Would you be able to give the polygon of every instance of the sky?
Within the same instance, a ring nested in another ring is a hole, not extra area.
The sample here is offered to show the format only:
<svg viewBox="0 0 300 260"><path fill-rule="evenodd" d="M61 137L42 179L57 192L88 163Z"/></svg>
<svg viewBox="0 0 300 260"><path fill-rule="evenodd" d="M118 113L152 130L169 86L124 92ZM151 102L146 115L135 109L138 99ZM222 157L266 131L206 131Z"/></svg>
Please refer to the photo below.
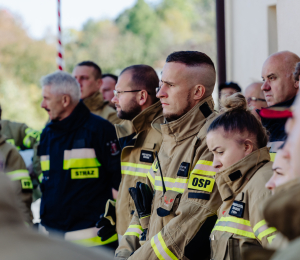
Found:
<svg viewBox="0 0 300 260"><path fill-rule="evenodd" d="M36 39L42 39L48 29L53 33L56 33L57 29L57 0L0 0L0 8L3 8L22 18L24 25L30 36ZM136 0L65 0L61 0L61 17L62 29L67 28L74 28L78 30L81 29L82 24L90 18L96 19L105 18L115 18L124 10L131 7L135 4ZM146 2L155 4L160 0L146 0Z"/></svg>

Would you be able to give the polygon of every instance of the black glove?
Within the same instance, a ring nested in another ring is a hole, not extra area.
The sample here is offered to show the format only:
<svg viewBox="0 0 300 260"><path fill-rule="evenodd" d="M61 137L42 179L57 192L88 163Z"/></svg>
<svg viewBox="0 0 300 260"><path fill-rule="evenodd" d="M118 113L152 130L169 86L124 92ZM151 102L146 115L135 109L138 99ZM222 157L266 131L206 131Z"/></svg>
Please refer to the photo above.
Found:
<svg viewBox="0 0 300 260"><path fill-rule="evenodd" d="M108 200L106 204L105 211L105 213L101 215L100 216L100 220L96 223L96 227L99 228L101 228L97 233L98 236L101 237L101 240L104 241L108 239L113 236L116 232L116 227L115 229L116 222L115 203L116 202L112 200Z"/></svg>
<svg viewBox="0 0 300 260"><path fill-rule="evenodd" d="M137 181L136 188L133 187L129 188L129 192L131 196L134 201L139 217L140 218L145 217L151 215L151 205L153 198L153 194L151 190L148 185Z"/></svg>

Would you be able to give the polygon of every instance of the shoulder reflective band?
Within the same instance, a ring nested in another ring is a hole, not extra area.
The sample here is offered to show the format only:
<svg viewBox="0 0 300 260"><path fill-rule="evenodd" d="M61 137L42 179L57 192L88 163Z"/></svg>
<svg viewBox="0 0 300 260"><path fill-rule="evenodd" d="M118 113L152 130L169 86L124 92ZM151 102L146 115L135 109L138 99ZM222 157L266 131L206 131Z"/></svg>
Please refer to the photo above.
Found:
<svg viewBox="0 0 300 260"><path fill-rule="evenodd" d="M250 224L250 221L239 218L233 217L220 217L222 218L218 220L213 229L212 232L217 231L232 233L254 239L256 239L256 237L254 233Z"/></svg>
<svg viewBox="0 0 300 260"><path fill-rule="evenodd" d="M191 174L190 178L189 179L188 188L191 189L203 191L210 192L212 192L214 185L215 181L213 178L209 178L205 177L195 174Z"/></svg>
<svg viewBox="0 0 300 260"><path fill-rule="evenodd" d="M82 168L93 167L97 167L102 166L96 157L95 150L92 148L82 148L84 149L79 149L65 150L64 153L64 157L63 168L64 170L68 170L71 168Z"/></svg>
<svg viewBox="0 0 300 260"><path fill-rule="evenodd" d="M168 248L165 243L165 242L162 237L161 232L158 233L158 234L151 238L151 245L158 259L163 260L178 260L178 259Z"/></svg>
<svg viewBox="0 0 300 260"><path fill-rule="evenodd" d="M124 235L125 236L135 236L139 238L140 235L142 234L143 230L141 226L139 225L130 225L126 231Z"/></svg>
<svg viewBox="0 0 300 260"><path fill-rule="evenodd" d="M9 178L13 181L24 179L28 179L28 178L30 179L28 170L26 170L22 169L24 170L17 170L10 172L6 173Z"/></svg>
<svg viewBox="0 0 300 260"><path fill-rule="evenodd" d="M31 148L31 142L30 138L34 138L37 141L41 140L40 139L40 134L41 134L40 132L30 128L27 128L25 131L26 136L24 137L23 141L23 145L28 148Z"/></svg>
<svg viewBox="0 0 300 260"><path fill-rule="evenodd" d="M99 229L95 228L87 228L89 229L77 230L79 231L66 232L65 235L65 240L66 240L73 243L79 244L83 246L88 247L99 246L108 244L114 242L118 240L118 236L119 235L115 234L108 239L104 241L102 241L100 237L96 236Z"/></svg>
<svg viewBox="0 0 300 260"><path fill-rule="evenodd" d="M50 156L48 155L42 155L41 157L40 155L41 166L41 170L44 171L49 171L50 167Z"/></svg>
<svg viewBox="0 0 300 260"><path fill-rule="evenodd" d="M11 144L12 145L16 146L15 145L15 140L13 139L6 139L6 142Z"/></svg>
<svg viewBox="0 0 300 260"><path fill-rule="evenodd" d="M197 174L205 175L210 176L214 176L218 170L212 166L213 164L213 162L211 161L202 160L198 160L196 165L192 171L192 173Z"/></svg>
<svg viewBox="0 0 300 260"><path fill-rule="evenodd" d="M274 162L276 154L277 153L270 153L270 161Z"/></svg>
<svg viewBox="0 0 300 260"><path fill-rule="evenodd" d="M260 240L262 240L262 238L269 235L274 232L276 232L276 228L272 227L268 227L265 220L262 220L255 225L253 229L255 236Z"/></svg>
<svg viewBox="0 0 300 260"><path fill-rule="evenodd" d="M82 179L95 178L99 178L99 169L97 168L82 168L78 169L71 169L71 179Z"/></svg>
<svg viewBox="0 0 300 260"><path fill-rule="evenodd" d="M121 162L121 173L123 174L142 177L147 177L147 174L151 167L151 165L142 164L138 164L127 162Z"/></svg>

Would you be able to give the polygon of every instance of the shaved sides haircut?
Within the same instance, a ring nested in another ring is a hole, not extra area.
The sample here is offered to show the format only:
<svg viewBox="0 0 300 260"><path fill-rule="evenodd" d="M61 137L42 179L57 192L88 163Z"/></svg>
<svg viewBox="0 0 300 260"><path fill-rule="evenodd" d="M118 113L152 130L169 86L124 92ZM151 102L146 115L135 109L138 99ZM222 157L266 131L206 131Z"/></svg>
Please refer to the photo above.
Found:
<svg viewBox="0 0 300 260"><path fill-rule="evenodd" d="M195 71L194 75L191 79L195 85L200 84L204 86L206 90L205 97L211 95L214 89L216 78L216 72L214 64L210 57L204 53L196 51L178 51L180 52L175 52L169 55L166 60L167 63L174 62L181 63L191 68L200 69Z"/></svg>
<svg viewBox="0 0 300 260"><path fill-rule="evenodd" d="M141 65L136 65L130 66L126 68L122 71L120 75L121 75L126 72L130 72L131 74L132 89L137 90L146 90L151 98L152 103L158 102L158 98L156 96L156 90L159 86L159 80L158 76L156 72L151 66L140 64Z"/></svg>

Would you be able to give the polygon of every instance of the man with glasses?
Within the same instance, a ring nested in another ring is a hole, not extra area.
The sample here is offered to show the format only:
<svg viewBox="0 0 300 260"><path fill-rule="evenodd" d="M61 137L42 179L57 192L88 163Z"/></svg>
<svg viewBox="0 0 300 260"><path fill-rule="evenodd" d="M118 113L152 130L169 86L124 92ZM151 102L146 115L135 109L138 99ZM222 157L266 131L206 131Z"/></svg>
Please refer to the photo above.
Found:
<svg viewBox="0 0 300 260"><path fill-rule="evenodd" d="M101 86L103 82L101 78L102 72L99 66L95 63L91 61L83 61L75 66L72 74L76 79L80 85L81 94L81 98L85 104L92 113L97 115L109 121L113 124L118 123L121 121L117 116L115 110L109 106L109 101L105 101L102 95L99 91Z"/></svg>
<svg viewBox="0 0 300 260"><path fill-rule="evenodd" d="M264 97L263 91L261 90L261 86L264 84L260 82L253 82L255 83L251 83L245 90L245 97L247 101L248 105L249 108L254 116L259 120L261 120L260 116L258 115L256 110L259 109L259 110L263 107L267 107L267 105L266 101Z"/></svg>
<svg viewBox="0 0 300 260"><path fill-rule="evenodd" d="M106 213L101 216L97 226L102 228L98 234L103 238L109 238L116 230L120 239L125 233L130 223L135 209L135 205L129 193L128 189L136 185L137 182L145 183L147 174L155 158L155 151L159 151L161 144L161 133L152 127L152 121L162 114L162 109L161 104L156 96L155 90L159 85L159 80L157 74L153 68L147 65L134 65L124 69L119 77L114 92L114 96L112 102L116 105L118 118L123 119L122 124L116 124L115 126L120 145L122 149L121 158L121 166L122 178L116 203L108 200Z"/></svg>

